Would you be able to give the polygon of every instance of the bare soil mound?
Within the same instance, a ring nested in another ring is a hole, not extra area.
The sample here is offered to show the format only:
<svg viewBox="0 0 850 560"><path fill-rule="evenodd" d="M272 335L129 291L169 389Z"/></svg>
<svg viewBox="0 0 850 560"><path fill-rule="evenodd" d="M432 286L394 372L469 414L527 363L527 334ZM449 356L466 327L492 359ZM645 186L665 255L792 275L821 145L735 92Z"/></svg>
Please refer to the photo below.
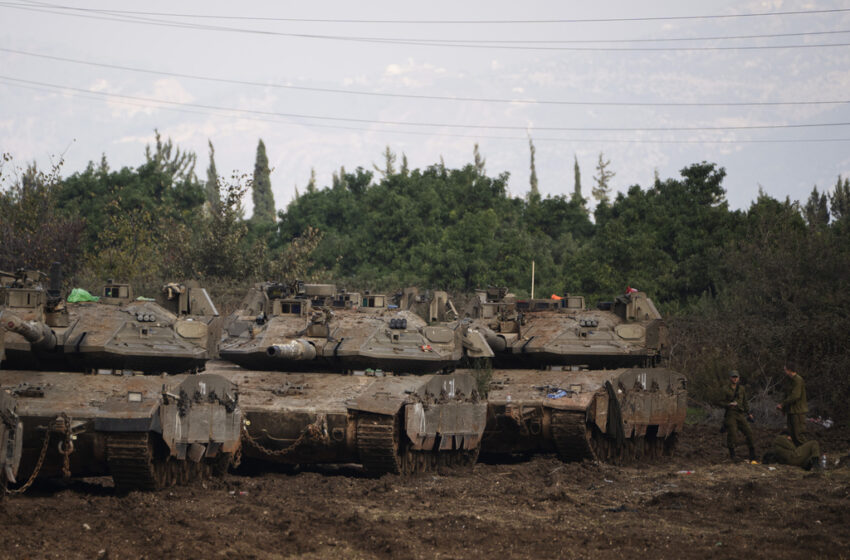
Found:
<svg viewBox="0 0 850 560"><path fill-rule="evenodd" d="M7 558L598 558L704 558L711 557L832 558L847 557L850 544L850 467L835 466L823 473L810 473L794 467L730 463L716 426L687 426L675 458L659 464L622 467L587 462L566 464L549 455L505 464L480 463L471 472L430 474L412 478L389 476L368 479L354 466L239 474L155 493L116 495L108 479L42 483L23 496L8 497L0 505L0 552ZM816 432L831 460L847 454L847 429ZM775 434L757 429L761 452Z"/></svg>

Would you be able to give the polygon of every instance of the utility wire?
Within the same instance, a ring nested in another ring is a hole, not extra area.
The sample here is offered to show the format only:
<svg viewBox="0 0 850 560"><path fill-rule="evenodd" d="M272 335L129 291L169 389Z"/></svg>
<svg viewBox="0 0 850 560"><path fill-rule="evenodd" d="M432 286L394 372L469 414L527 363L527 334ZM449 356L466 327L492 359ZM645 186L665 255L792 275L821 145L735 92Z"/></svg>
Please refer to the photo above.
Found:
<svg viewBox="0 0 850 560"><path fill-rule="evenodd" d="M477 102L511 104L581 106L674 107L777 106L822 105L850 104L850 99L842 100L776 101L746 102L656 102L543 100L504 98L469 97L395 93L315 87L222 78L185 73L156 70L106 63L102 63L53 55L49 55L8 48L0 47L0 51L12 54L102 68L106 68L132 72L237 85L339 94L414 99L420 99L461 102Z"/></svg>
<svg viewBox="0 0 850 560"><path fill-rule="evenodd" d="M677 139L655 139L639 138L635 139L613 138L571 138L535 136L533 140L560 143L587 143L591 142L604 143L639 144L791 144L850 142L850 138L761 139L701 139L697 140ZM275 122L312 128L343 130L371 133L387 133L420 136L482 139L527 141L528 136L515 136L480 134L462 134L439 131L428 132L392 129L382 129L314 123L294 123L289 120L271 118ZM126 99L118 99L112 101L122 105L145 108L154 108L176 112L201 115L207 115L259 122L268 123L270 118L207 110L197 110L176 106L165 106ZM43 92L55 92L55 88L9 82L7 78L0 77L0 81L17 88ZM111 101L105 97L93 95L98 92L76 91L70 95L100 102Z"/></svg>
<svg viewBox="0 0 850 560"><path fill-rule="evenodd" d="M825 31L814 31L762 34L701 36L697 37L679 37L595 39L445 39L414 39L417 41L439 43L501 44L587 44L610 43L635 43L732 40L819 36L829 35L848 34L850 30L829 30ZM288 21L302 21L283 18L260 18L229 16L213 16L201 14L172 14L160 12L123 11L115 10L95 10L82 8L62 7L70 10L101 13L114 15L118 14L149 15L177 17L192 17L213 19L234 19ZM374 39L378 40L406 41L412 38L384 37ZM0 6L11 4L0 2ZM43 3L33 4L51 6Z"/></svg>
<svg viewBox="0 0 850 560"><path fill-rule="evenodd" d="M527 130L529 126L421 122L365 119L348 117L338 117L246 109L242 109L205 104L170 101L141 96L135 96L103 92L96 92L80 88L38 81L22 79L0 75L1 78L14 83L19 83L106 97L183 107L220 111L226 111L258 115L317 120L413 127L495 130ZM535 126L536 130L552 131L637 132L685 132L708 131L757 130L793 129L850 126L850 122L828 122L820 123L778 124L688 127L581 127Z"/></svg>
<svg viewBox="0 0 850 560"><path fill-rule="evenodd" d="M133 18L121 16L109 17L113 12L104 10L89 10L93 14L108 14L106 15L92 15L88 13L75 13L53 9L50 4L38 4L28 5L5 3L0 2L0 6L28 11L127 23L209 31L213 31L296 38L377 44L505 50L556 51L585 52L680 52L703 51L750 50L769 50L807 48L830 48L850 46L850 43L818 43L779 45L705 46L687 46L679 47L669 46L647 47L584 47L495 44L491 42L479 43L467 40L442 40L372 37L302 33L292 33L171 21L142 18Z"/></svg>
<svg viewBox="0 0 850 560"><path fill-rule="evenodd" d="M14 4L9 1L8 5L15 7L28 5L49 7L63 10L94 13L108 13L116 15L134 15L176 17L204 19L227 19L232 20L316 23L389 24L546 24L632 22L748 18L776 16L790 16L828 14L850 12L850 9L834 9L783 11L737 14L722 14L679 16L661 16L605 18L563 19L556 18L548 19L464 20L372 19L314 18L292 18L201 14L193 13L138 11L85 8L41 2L28 2L24 4Z"/></svg>

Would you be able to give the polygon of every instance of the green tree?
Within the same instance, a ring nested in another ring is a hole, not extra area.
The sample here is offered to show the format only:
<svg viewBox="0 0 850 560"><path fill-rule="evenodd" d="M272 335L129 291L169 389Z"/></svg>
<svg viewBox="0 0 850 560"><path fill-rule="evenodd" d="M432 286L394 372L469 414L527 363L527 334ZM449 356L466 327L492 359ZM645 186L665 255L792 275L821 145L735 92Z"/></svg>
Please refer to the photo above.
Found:
<svg viewBox="0 0 850 560"><path fill-rule="evenodd" d="M486 160L482 156L479 150L479 146L477 142L474 144L473 155L473 164L477 173L482 176L486 174L485 170Z"/></svg>
<svg viewBox="0 0 850 560"><path fill-rule="evenodd" d="M217 207L220 201L219 190L219 178L216 167L214 158L215 152L212 142L208 139L209 151L209 165L207 169L207 179L204 187L206 198L207 207L213 214L219 211Z"/></svg>
<svg viewBox="0 0 850 560"><path fill-rule="evenodd" d="M4 152L0 157L0 270L14 271L19 268L33 268L47 272L52 262L60 261L66 274L75 272L80 262L81 250L81 240L84 229L84 221L75 214L63 212L58 206L59 176L60 162L48 173L40 172L34 163L22 171L14 167L12 156Z"/></svg>
<svg viewBox="0 0 850 560"><path fill-rule="evenodd" d="M274 223L276 215L274 197L272 191L270 177L270 170L264 142L260 138L257 149L254 170L252 188L253 211L252 220L257 223Z"/></svg>
<svg viewBox="0 0 850 560"><path fill-rule="evenodd" d="M395 164L397 160L397 156L391 149L389 145L387 145L384 154L384 164L383 168L379 167L373 163L373 168L385 178L387 178L395 174Z"/></svg>
<svg viewBox="0 0 850 560"><path fill-rule="evenodd" d="M248 177L235 175L228 181L218 183L218 202L215 206L216 210L206 217L200 229L200 235L196 238L195 263L195 272L202 277L233 278L243 278L250 277L258 271L265 256L263 247L250 245L248 239L248 226L243 219L244 213L242 201L252 182Z"/></svg>
<svg viewBox="0 0 850 560"><path fill-rule="evenodd" d="M850 219L850 178L845 178L842 183L842 177L839 175L833 191L830 195L830 203L833 218L838 222L844 222Z"/></svg>
<svg viewBox="0 0 850 560"><path fill-rule="evenodd" d="M810 228L821 229L826 227L829 223L829 211L826 193L820 194L815 186L803 209L804 215Z"/></svg>
<svg viewBox="0 0 850 560"><path fill-rule="evenodd" d="M579 165L577 160L577 156L574 155L574 188L572 196L572 200L581 204L584 204L585 200L582 194L581 178L581 174Z"/></svg>
<svg viewBox="0 0 850 560"><path fill-rule="evenodd" d="M171 140L163 141L157 131L155 147L147 146L145 152L145 163L134 169L125 167L117 171L111 171L105 165L96 166L91 161L83 172L74 173L59 183L56 195L56 205L69 215L77 215L85 220L84 251L89 254L97 251L97 239L101 234L102 230L112 225L109 215L115 210L109 206L114 200L118 200L122 211L129 212L140 209L160 220L170 220L183 223L191 221L205 201L204 188L194 174L195 155L175 148Z"/></svg>
<svg viewBox="0 0 850 560"><path fill-rule="evenodd" d="M400 174L406 178L409 174L410 170L409 169L408 161L407 157L405 153L402 153L402 160L400 170Z"/></svg>
<svg viewBox="0 0 850 560"><path fill-rule="evenodd" d="M611 188L610 181L616 174L609 170L610 160L605 160L602 153L600 152L596 169L596 175L593 177L595 184L592 190L592 196L596 199L598 203L604 205L609 201Z"/></svg>
<svg viewBox="0 0 850 560"><path fill-rule="evenodd" d="M315 168L311 168L311 174L306 189L307 193L315 193L317 189L317 180L316 175Z"/></svg>
<svg viewBox="0 0 850 560"><path fill-rule="evenodd" d="M128 210L124 209L119 196L114 196L106 206L106 227L99 232L96 241L97 251L89 254L87 262L89 270L99 278L151 281L160 278L161 263L159 258L160 243L153 233L158 230L158 223L149 211L141 207Z"/></svg>
<svg viewBox="0 0 850 560"><path fill-rule="evenodd" d="M536 149L530 136L529 137L530 161L530 190L528 196L529 203L536 203L540 201L540 195L538 185L538 180L536 171L535 156Z"/></svg>

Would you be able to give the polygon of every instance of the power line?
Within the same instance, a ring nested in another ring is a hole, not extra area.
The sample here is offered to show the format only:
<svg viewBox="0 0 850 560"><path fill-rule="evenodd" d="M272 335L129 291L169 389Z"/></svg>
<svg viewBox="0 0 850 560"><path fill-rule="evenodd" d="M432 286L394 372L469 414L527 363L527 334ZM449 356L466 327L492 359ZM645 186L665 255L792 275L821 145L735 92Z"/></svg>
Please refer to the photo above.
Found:
<svg viewBox="0 0 850 560"><path fill-rule="evenodd" d="M701 139L697 140L677 139L576 138L535 136L533 140L560 143L592 143L655 144L793 144L850 142L850 138L760 139ZM395 129L379 129L340 125L332 125L316 123L295 123L291 121L271 118L275 122L306 127L374 133L387 133L420 136L521 141L526 142L529 136L515 136L480 134L462 134L439 131L431 131L427 132ZM114 103L143 108L153 108L182 113L214 116L267 123L270 118L248 115L232 114L232 109L225 113L208 110L198 110L177 106L163 106L158 102L154 104L126 99L116 99ZM54 92L56 87L43 87L11 82L0 75L0 81L14 87L35 91ZM109 101L104 95L93 95L100 92L83 91L71 91L71 95L100 102Z"/></svg>
<svg viewBox="0 0 850 560"><path fill-rule="evenodd" d="M740 106L744 107L765 106L837 105L850 103L850 99L844 100L776 101L746 102L655 102L542 100L506 98L469 97L417 94L393 93L315 87L222 78L193 74L141 68L116 64L103 63L0 47L0 52L4 52L55 61L148 74L237 85L339 94L411 99L463 102L477 102L511 104L585 106L708 107Z"/></svg>
<svg viewBox="0 0 850 560"><path fill-rule="evenodd" d="M214 15L208 14L120 10L85 8L41 2L28 2L27 5L42 6L62 10L92 13L107 13L115 15L136 15L166 17L178 17L202 19L216 19L254 21L266 21L308 23L400 24L542 24L635 22L746 18L827 14L850 12L850 9L837 9L781 11L739 14L717 14L705 15L626 17L621 18L543 19L467 20L364 19L322 18L289 18L257 16ZM25 4L12 4L11 2L6 4L15 7L24 7Z"/></svg>
<svg viewBox="0 0 850 560"><path fill-rule="evenodd" d="M647 47L587 47L549 46L506 44L496 44L492 41L478 42L467 40L446 40L370 37L305 33L294 33L169 21L146 18L131 18L119 15L112 17L92 15L88 13L74 13L53 9L47 4L25 5L0 2L0 6L34 12L136 24L199 30L307 39L379 44L482 49L548 51L591 52L679 52L706 51L757 50L832 48L850 46L850 43L822 43L771 45L711 46L687 46L679 47L669 46ZM90 13L113 14L111 11L91 9ZM831 34L834 32L811 32L811 34ZM795 34L786 34L783 36L800 36ZM675 40L697 40L683 38ZM836 31L833 33L846 33L843 31Z"/></svg>
<svg viewBox="0 0 850 560"><path fill-rule="evenodd" d="M103 92L95 92L80 88L0 75L1 78L14 83L20 83L76 92L81 92L86 94L182 107L197 108L209 110L234 112L258 115L327 121L333 121L394 126L437 128L494 130L527 130L529 126L505 125L493 125L380 120L345 117L338 117L246 109L240 109L207 104L176 102L141 96L135 96ZM709 131L759 130L794 129L850 126L850 122L749 125L688 127L579 127L537 126L532 128L539 130L548 131L595 132L686 132Z"/></svg>

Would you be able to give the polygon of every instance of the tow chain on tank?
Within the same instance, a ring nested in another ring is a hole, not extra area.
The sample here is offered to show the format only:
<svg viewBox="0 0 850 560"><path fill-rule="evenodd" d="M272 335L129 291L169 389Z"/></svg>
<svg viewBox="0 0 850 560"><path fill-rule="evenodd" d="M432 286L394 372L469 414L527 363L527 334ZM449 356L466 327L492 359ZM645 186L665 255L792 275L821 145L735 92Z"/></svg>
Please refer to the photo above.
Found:
<svg viewBox="0 0 850 560"><path fill-rule="evenodd" d="M294 450L306 440L310 440L320 442L328 442L328 437L326 425L326 418L323 413L315 422L305 427L293 443L284 448L276 450L269 449L257 441L249 432L247 426L243 424L242 432L246 440L258 450L263 453L269 456L284 456Z"/></svg>
<svg viewBox="0 0 850 560"><path fill-rule="evenodd" d="M43 466L49 445L51 433L56 432L64 435L63 441L65 444L64 448L60 448L60 453L64 454L63 469L63 476L70 477L69 457L73 450L73 446L71 442L70 418L64 413L62 413L46 428L43 444L37 461L34 469L29 479L19 488L12 490L5 488L3 489L6 494L23 494L34 483Z"/></svg>
<svg viewBox="0 0 850 560"><path fill-rule="evenodd" d="M63 465L62 470L63 478L71 478L70 461L70 455L74 452L74 447L72 438L71 421L69 417L65 413L61 413L55 421L55 425L59 426L61 420L61 425L65 428L60 432L64 434L63 440L59 444L59 452L63 457Z"/></svg>

